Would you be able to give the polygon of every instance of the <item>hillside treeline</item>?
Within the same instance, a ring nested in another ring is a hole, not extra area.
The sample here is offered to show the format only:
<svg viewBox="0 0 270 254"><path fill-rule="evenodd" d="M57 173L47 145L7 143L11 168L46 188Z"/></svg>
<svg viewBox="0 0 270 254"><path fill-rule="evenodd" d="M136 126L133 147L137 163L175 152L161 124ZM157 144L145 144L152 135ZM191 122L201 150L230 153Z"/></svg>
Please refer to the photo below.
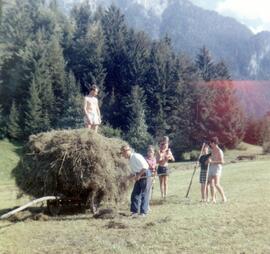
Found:
<svg viewBox="0 0 270 254"><path fill-rule="evenodd" d="M154 42L143 32L135 31L127 26L125 18L116 7L112 6L105 10L100 8L93 13L87 0L79 5L75 5L69 15L62 12L57 5L57 1L27 0L16 0L14 4L6 4L1 15L0 44L0 120L1 136L16 140L24 140L31 134L54 129L77 128L83 127L83 95L87 94L91 85L96 84L100 89L99 98L103 125L119 134L139 151L144 151L147 144L155 142L163 135L168 135L171 140L171 145L178 157L184 152L199 147L204 139L210 136L218 136L222 144L227 147L235 147L244 137L247 124L245 115L235 95L235 89L225 80L230 80L230 73L224 61L214 62L208 49L203 46L199 49L195 58L177 54L173 51L170 38L166 37Z"/></svg>

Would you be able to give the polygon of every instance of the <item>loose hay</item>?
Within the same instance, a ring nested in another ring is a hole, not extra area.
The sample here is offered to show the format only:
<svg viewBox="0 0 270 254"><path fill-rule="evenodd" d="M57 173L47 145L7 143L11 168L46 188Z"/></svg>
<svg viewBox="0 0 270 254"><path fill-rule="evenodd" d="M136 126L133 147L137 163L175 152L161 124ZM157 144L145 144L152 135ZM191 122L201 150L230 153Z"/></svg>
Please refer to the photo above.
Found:
<svg viewBox="0 0 270 254"><path fill-rule="evenodd" d="M125 144L122 140L114 138L107 138L90 130L84 129L76 130L54 131L30 136L29 141L24 147L22 156L18 165L13 171L18 187L25 193L37 198L50 195L62 195L66 197L77 197L85 204L95 203L97 206L103 201L117 202L121 200L129 187L129 183L125 177L130 174L130 170L127 165L127 161L120 157L118 153L121 146Z"/></svg>
<svg viewBox="0 0 270 254"><path fill-rule="evenodd" d="M118 216L118 215L117 211L111 208L106 208L108 209L100 209L96 214L95 213L93 217L97 219L113 219Z"/></svg>
<svg viewBox="0 0 270 254"><path fill-rule="evenodd" d="M115 221L111 220L113 221L111 221L105 226L109 229L124 229L128 228L128 225L124 223Z"/></svg>

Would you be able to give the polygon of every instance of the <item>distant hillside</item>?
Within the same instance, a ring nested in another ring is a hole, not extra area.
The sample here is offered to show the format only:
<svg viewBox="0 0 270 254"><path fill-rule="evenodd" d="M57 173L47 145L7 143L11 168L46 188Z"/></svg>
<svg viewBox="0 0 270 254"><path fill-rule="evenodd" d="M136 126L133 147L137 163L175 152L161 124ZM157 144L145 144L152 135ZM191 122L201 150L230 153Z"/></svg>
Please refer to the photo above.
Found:
<svg viewBox="0 0 270 254"><path fill-rule="evenodd" d="M108 6L112 3L119 7L126 16L128 24L138 30L143 30L149 34L152 38L159 38L168 34L172 39L173 45L177 51L185 52L194 56L202 46L206 46L212 53L213 58L217 60L223 59L231 70L234 79L245 79L266 80L270 80L270 73L269 69L270 63L270 32L264 32L254 35L251 30L234 19L222 16L216 12L203 9L193 4L187 0L89 0L94 9L99 5ZM59 0L59 3L66 8L71 6L74 0Z"/></svg>
<svg viewBox="0 0 270 254"><path fill-rule="evenodd" d="M263 117L266 113L270 111L270 81L256 81L244 80L242 81L233 81L233 84L236 89L238 98L243 106L244 110L247 114L247 115L256 119Z"/></svg>
<svg viewBox="0 0 270 254"><path fill-rule="evenodd" d="M213 80L215 81L206 82L202 81L198 82L198 86L205 86L210 85L221 91L223 87L234 88L236 97L239 102L240 102L240 106L248 119L254 119L258 120L263 118L270 110L270 81L261 81L247 80L235 81L225 80L227 81Z"/></svg>
<svg viewBox="0 0 270 254"><path fill-rule="evenodd" d="M249 40L250 46L250 55L248 64L247 69L250 78L255 79L270 80L270 32L262 32L255 35Z"/></svg>

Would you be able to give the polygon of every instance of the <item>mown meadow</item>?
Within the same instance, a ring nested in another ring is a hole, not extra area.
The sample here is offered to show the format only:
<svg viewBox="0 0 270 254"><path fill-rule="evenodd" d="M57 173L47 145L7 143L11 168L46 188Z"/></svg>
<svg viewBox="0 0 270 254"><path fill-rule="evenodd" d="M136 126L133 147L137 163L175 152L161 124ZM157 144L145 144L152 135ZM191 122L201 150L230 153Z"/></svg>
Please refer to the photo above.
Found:
<svg viewBox="0 0 270 254"><path fill-rule="evenodd" d="M127 194L127 201L120 206L119 211L121 215L112 219L94 219L91 213L81 213L62 215L57 217L45 216L38 218L34 218L29 211L24 211L20 219L11 221L7 220L0 221L0 253L152 253L253 253L270 253L270 200L269 196L270 190L270 159L266 156L258 156L256 160L225 164L223 172L222 183L229 201L225 203L209 204L200 203L198 176L198 171L194 179L189 198L185 198L186 191L190 180L194 163L179 163L171 164L172 172L169 179L169 196L165 202L160 200L158 180L154 186L153 197L151 203L151 212L147 217L133 219L125 215L129 215L128 206L129 197ZM19 146L13 145L7 141L1 141L0 168L0 216L11 208L28 202L29 197L17 198L18 191L15 185L15 181L10 176L11 171L18 161ZM236 150L227 152L229 162L237 155L245 152ZM253 147L251 151L255 153L260 151Z"/></svg>

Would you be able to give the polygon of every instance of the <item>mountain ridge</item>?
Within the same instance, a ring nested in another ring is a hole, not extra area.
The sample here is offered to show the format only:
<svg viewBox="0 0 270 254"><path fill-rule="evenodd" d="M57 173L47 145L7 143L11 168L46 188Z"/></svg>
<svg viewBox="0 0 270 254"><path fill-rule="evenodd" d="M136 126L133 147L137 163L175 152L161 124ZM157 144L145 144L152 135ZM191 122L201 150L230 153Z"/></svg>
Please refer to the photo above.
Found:
<svg viewBox="0 0 270 254"><path fill-rule="evenodd" d="M128 25L135 29L144 31L154 39L158 39L167 35L172 39L172 44L176 51L189 54L193 57L198 53L198 50L204 46L208 48L212 54L213 59L218 61L223 60L229 68L234 79L247 80L245 79L261 80L270 79L269 69L270 63L270 32L266 31L255 34L246 26L238 21L234 18L223 16L212 10L208 10L198 6L187 0L132 0L128 1L120 0L92 0L88 2L95 8L100 5L107 7L113 3L122 11L126 18ZM59 0L63 4L72 4L73 0Z"/></svg>

